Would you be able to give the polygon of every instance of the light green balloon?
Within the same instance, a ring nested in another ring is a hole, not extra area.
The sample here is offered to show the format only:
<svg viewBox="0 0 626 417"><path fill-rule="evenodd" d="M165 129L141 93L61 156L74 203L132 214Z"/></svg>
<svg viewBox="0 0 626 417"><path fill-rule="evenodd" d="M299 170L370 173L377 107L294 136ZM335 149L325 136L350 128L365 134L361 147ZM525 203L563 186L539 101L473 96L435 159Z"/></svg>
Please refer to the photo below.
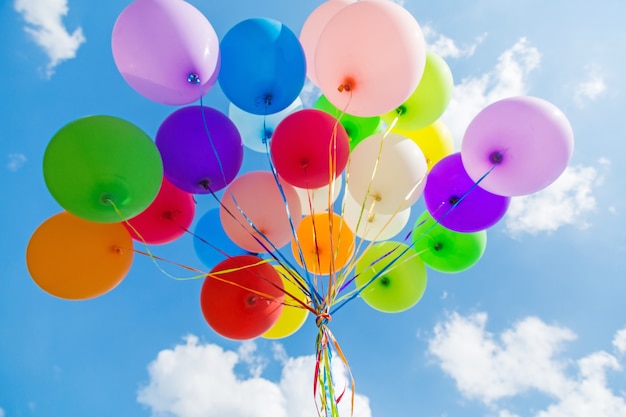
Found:
<svg viewBox="0 0 626 417"><path fill-rule="evenodd" d="M443 58L431 51L427 51L424 73L417 87L408 99L398 108L381 116L386 123L392 123L394 119L398 117L395 128L408 131L422 129L434 123L443 113L447 107L452 97L454 82L451 70Z"/></svg>
<svg viewBox="0 0 626 417"><path fill-rule="evenodd" d="M381 131L380 117L360 117L344 113L341 117L340 122L348 134L350 149L352 150L360 142L365 138ZM314 108L324 111L337 118L341 115L341 110L337 109L324 95L321 95L314 105Z"/></svg>
<svg viewBox="0 0 626 417"><path fill-rule="evenodd" d="M461 233L446 228L436 221L428 211L424 211L417 220L412 235L413 247L427 266L437 271L447 273L458 273L471 267L479 261L485 251L487 239L486 230L472 233Z"/></svg>
<svg viewBox="0 0 626 417"><path fill-rule="evenodd" d="M45 152L43 162L43 171L46 184L53 197L66 211L86 220L104 223L118 222L135 216L147 208L157 195L162 181L163 169L160 154L155 144L148 135L135 125L122 119L110 116L88 116L69 123L59 130L50 141ZM115 211L116 206L120 214Z"/></svg>
<svg viewBox="0 0 626 417"><path fill-rule="evenodd" d="M425 291L427 283L427 273L424 263L412 248L402 243L390 241L376 243L367 249L357 263L356 268L357 276L355 280L357 288L361 288L367 285L360 294L363 300L374 309L389 313L395 313L404 311L414 306L421 298ZM381 274L373 281L369 283L377 274Z"/></svg>

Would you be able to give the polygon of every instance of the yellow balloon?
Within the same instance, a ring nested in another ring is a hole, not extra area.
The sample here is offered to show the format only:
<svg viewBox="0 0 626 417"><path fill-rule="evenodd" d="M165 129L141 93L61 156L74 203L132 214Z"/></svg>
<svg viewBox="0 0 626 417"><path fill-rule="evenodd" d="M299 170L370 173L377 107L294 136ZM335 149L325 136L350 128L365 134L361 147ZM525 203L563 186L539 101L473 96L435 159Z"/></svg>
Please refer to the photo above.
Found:
<svg viewBox="0 0 626 417"><path fill-rule="evenodd" d="M414 141L421 149L427 161L428 171L440 160L454 152L454 141L450 130L442 121L438 120L426 127L418 130L410 130L408 131L395 128L391 131L402 135Z"/></svg>
<svg viewBox="0 0 626 417"><path fill-rule="evenodd" d="M308 303L308 298L299 285L293 281L298 280L302 283L302 279L295 273L291 274L284 268L280 266L276 266L275 268L281 277L283 283L285 294L285 305L278 319L272 327L262 335L263 338L270 339L281 339L291 335L301 328L306 320L308 311L295 300L291 296L306 304Z"/></svg>

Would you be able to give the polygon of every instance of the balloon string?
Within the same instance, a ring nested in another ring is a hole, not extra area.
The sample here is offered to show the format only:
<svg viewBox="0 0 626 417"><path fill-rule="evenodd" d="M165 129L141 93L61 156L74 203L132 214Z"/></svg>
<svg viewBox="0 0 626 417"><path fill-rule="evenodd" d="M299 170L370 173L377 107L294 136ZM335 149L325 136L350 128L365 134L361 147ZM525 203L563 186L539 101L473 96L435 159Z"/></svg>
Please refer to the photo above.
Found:
<svg viewBox="0 0 626 417"><path fill-rule="evenodd" d="M269 147L269 141L265 139L266 153L269 167L284 204L287 217L289 222L291 235L296 245L298 256L302 265L305 265L303 251L302 253L302 248L298 241L298 237L295 228L294 222L289 209L288 201L274 165L271 158ZM313 284L308 270L304 267L305 275L305 280L309 285L309 292L313 295L316 300L321 300L321 295L316 290L315 286ZM263 129L265 133L267 131L266 124L266 118L263 119Z"/></svg>
<svg viewBox="0 0 626 417"><path fill-rule="evenodd" d="M105 204L110 204L113 208L115 212L124 224L137 236L144 246L145 252L140 251L133 248L133 251L150 257L152 261L160 272L169 278L180 281L191 280L204 277L205 273L199 270L158 257L153 255L147 242L140 232L135 228L123 214L115 202L110 198L105 200ZM203 274L199 276L185 277L178 277L171 274L164 270L157 261L169 262L185 269Z"/></svg>
<svg viewBox="0 0 626 417"><path fill-rule="evenodd" d="M218 163L219 168L224 184L229 183L227 182L222 162L219 154L216 147L209 129L208 124L205 113L205 107L203 101L203 97L202 86L198 77L197 83L200 85L200 103L202 119L205 132L211 146L212 151ZM211 187L210 180L206 180L208 184L202 184L207 191Z"/></svg>
<svg viewBox="0 0 626 417"><path fill-rule="evenodd" d="M422 237L427 236L430 231L444 218L472 191L493 171L498 164L496 161L492 167L475 182L469 190L465 192L453 206L441 217L435 220L428 230L424 231L413 243L412 245L408 245L404 250L380 271L376 274L363 286L353 292L335 307L331 310L331 314L335 314L340 309L348 302L356 297L382 274L388 271L391 266L406 253L413 248L413 247ZM424 220L421 224L425 224Z"/></svg>

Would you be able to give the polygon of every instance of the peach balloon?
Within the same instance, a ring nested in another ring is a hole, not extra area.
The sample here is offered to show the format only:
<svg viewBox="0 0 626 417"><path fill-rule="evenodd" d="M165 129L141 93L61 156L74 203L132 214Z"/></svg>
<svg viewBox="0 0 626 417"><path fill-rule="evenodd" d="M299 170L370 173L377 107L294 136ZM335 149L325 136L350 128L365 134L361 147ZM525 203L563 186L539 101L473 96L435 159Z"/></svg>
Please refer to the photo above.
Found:
<svg viewBox="0 0 626 417"><path fill-rule="evenodd" d="M242 175L234 180L226 189L221 199L220 218L224 230L230 239L241 248L253 253L260 253L274 250L273 246L278 249L288 244L292 237L292 230L296 230L301 219L302 214L299 196L293 186L280 180L280 189L273 174L268 171L253 171Z"/></svg>

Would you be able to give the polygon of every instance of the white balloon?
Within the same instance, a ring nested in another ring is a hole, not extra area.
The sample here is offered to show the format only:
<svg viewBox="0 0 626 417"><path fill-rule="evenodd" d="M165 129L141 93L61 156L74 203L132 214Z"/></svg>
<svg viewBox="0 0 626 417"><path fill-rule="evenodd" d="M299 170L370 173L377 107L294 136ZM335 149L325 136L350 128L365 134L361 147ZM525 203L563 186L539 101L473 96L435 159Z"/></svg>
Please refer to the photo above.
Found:
<svg viewBox="0 0 626 417"><path fill-rule="evenodd" d="M415 142L397 133L371 135L356 146L351 153L348 166L347 188L356 201L365 202L365 207L372 207L372 211L385 214L391 214L411 206L417 201L422 194L426 183L427 163L422 151Z"/></svg>
<svg viewBox="0 0 626 417"><path fill-rule="evenodd" d="M381 241L390 239L396 236L407 224L409 220L411 212L411 206L394 214L383 214L370 211L368 207L358 202L347 192L344 202L343 218L346 223L357 236L365 240L374 241Z"/></svg>

